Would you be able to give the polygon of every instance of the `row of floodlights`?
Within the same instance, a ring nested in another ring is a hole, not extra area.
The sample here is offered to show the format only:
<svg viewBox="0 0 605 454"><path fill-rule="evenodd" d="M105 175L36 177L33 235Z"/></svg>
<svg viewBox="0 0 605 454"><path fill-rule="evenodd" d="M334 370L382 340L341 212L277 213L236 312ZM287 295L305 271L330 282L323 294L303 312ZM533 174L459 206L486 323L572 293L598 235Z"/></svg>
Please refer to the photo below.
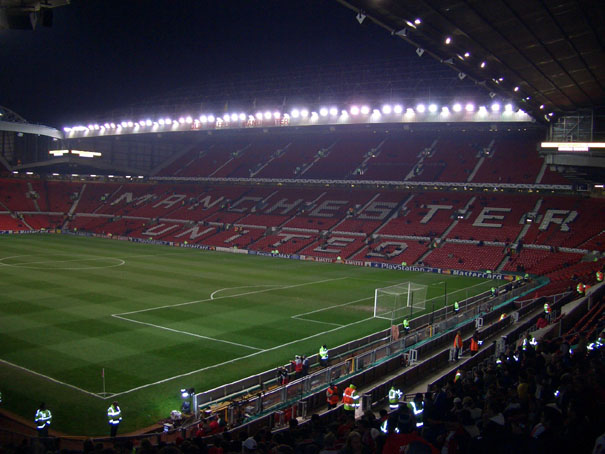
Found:
<svg viewBox="0 0 605 454"><path fill-rule="evenodd" d="M290 113L282 113L278 111L272 111L258 112L254 115L242 113L232 113L216 117L212 114L200 115L197 119L190 116L182 116L178 119L162 118L155 121L147 119L136 122L130 121L123 121L119 123L91 124L84 126L65 127L64 132L81 131L89 131L120 130L126 128L134 128L176 126L187 124L221 124L235 122L251 122L275 120L306 119L315 120L328 117L345 119L349 117L369 116L375 120L383 115L403 115L410 117L419 114L438 114L445 116L450 114L450 107L442 106L440 110L437 104L426 105L421 103L413 107L406 108L399 104L394 105L386 104L380 109L372 109L366 105L359 106L355 105L346 110L340 110L336 107L322 107L316 112L304 108L300 109L296 108L292 109ZM452 112L459 113L463 111L470 113L488 114L488 108L482 105L477 108L472 102L464 105L456 102L451 108ZM502 107L499 103L493 103L489 109L494 113L499 113L503 109L505 113L513 113L513 104L507 104Z"/></svg>
<svg viewBox="0 0 605 454"><path fill-rule="evenodd" d="M66 176L88 178L94 178L101 177L114 178L137 179L144 179L145 177L141 175L137 176L125 175L126 176L118 175L108 175L86 174L78 174L74 173L70 174L62 174L54 172L50 175L55 176ZM25 175L31 176L35 174L34 172L30 171L25 171ZM17 175L21 173L18 171L12 171L12 174Z"/></svg>

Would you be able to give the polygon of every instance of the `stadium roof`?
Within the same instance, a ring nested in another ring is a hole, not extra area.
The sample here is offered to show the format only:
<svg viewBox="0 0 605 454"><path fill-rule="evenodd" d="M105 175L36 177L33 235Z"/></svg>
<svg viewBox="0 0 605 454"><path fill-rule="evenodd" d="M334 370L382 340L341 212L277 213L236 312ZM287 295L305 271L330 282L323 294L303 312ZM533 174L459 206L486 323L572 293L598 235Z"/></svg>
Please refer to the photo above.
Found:
<svg viewBox="0 0 605 454"><path fill-rule="evenodd" d="M460 73L460 77L469 77L495 95L510 96L527 112L539 120L551 113L560 114L583 108L605 107L605 2L565 0L542 1L538 0L493 0L480 2L465 0L417 0L406 2L394 0L336 0L357 13L357 21L370 20L415 46Z"/></svg>

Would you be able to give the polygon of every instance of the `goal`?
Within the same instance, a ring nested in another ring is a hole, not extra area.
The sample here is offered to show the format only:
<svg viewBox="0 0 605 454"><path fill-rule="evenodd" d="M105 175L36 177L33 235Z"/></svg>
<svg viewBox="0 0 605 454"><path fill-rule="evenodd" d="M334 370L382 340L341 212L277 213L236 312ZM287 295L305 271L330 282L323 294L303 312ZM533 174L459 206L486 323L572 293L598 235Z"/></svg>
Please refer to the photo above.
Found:
<svg viewBox="0 0 605 454"><path fill-rule="evenodd" d="M411 282L404 282L399 284L387 287L375 289L374 313L374 317L394 321L401 320L406 317L410 318L411 314L416 310L424 310L426 301L427 290L427 286Z"/></svg>

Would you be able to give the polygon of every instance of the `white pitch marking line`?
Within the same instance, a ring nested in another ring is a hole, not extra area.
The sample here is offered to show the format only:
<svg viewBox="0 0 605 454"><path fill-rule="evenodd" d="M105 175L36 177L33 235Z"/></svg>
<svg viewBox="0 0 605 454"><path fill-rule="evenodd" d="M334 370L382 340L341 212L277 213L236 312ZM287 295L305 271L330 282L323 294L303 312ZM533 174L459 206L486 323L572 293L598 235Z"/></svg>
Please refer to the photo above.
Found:
<svg viewBox="0 0 605 454"><path fill-rule="evenodd" d="M228 364L255 356L267 352L275 350L300 342L304 341L335 331L373 319L373 317L369 317L364 319L344 325L300 339L295 340L288 343L273 347L230 360L181 374L137 387L121 392L113 394L112 398L115 397L133 392L142 389L176 379L192 375L201 372L223 366ZM105 397L104 399L109 399L109 397Z"/></svg>
<svg viewBox="0 0 605 454"><path fill-rule="evenodd" d="M154 307L145 309L114 314L111 316L127 315L157 310L194 304L203 302L214 301L219 299L239 297L253 294L264 293L274 290L279 290L299 287L309 285L316 284L338 280L348 279L346 276L341 278L336 278L323 280L285 286L277 287L261 290L241 293L233 295L219 296L213 299L209 298L187 302Z"/></svg>
<svg viewBox="0 0 605 454"><path fill-rule="evenodd" d="M22 265L40 264L51 263L51 264L58 263L85 261L111 260L120 261L124 264L124 260L118 258L112 257L97 257L95 258L89 258L83 257L75 259L63 260L49 260L32 262L28 262L21 264L8 264L11 266L19 267ZM5 259L0 259L1 261Z"/></svg>
<svg viewBox="0 0 605 454"><path fill-rule="evenodd" d="M40 373L12 363L8 361L0 359L0 363L6 364L14 368L19 369L31 374L45 379L58 384L63 385L81 392L98 398L105 399L105 398L95 393L88 391L67 383L61 381Z"/></svg>
<svg viewBox="0 0 605 454"><path fill-rule="evenodd" d="M226 290L231 290L235 289L248 288L269 287L277 287L280 285L276 284L268 284L264 285L244 286L234 287L224 288L214 291L210 296L210 300L214 300L214 295L219 292Z"/></svg>
<svg viewBox="0 0 605 454"><path fill-rule="evenodd" d="M234 342L214 338L184 331L171 328L154 324L131 319L117 315L111 315L114 317L119 319L152 327L173 332L191 336L203 339L234 345L241 347L255 350L262 351L262 349Z"/></svg>

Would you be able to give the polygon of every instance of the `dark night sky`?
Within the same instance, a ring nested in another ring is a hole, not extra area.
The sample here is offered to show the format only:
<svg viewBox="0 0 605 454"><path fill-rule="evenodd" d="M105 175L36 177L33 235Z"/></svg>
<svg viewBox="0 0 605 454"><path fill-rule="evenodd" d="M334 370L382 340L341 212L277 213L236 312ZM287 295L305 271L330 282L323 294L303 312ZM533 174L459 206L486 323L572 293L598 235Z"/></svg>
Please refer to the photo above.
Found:
<svg viewBox="0 0 605 454"><path fill-rule="evenodd" d="M333 0L73 0L70 5L55 9L53 28L40 27L34 31L0 31L0 103L22 115L30 122L60 126L132 104L185 87L203 86L204 82L233 73L246 74L261 70L275 72L332 63L355 64L411 55L415 52L409 45L367 21L361 27L355 19L355 13Z"/></svg>

